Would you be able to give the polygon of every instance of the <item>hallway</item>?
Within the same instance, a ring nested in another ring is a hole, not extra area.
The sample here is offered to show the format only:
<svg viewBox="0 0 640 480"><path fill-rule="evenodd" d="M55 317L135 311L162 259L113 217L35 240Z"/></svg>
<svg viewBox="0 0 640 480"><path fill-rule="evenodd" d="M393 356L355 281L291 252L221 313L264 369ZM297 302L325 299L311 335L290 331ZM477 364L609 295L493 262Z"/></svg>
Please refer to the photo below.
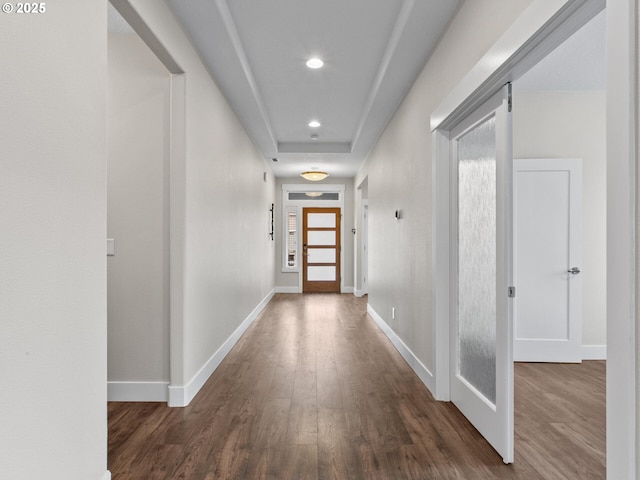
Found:
<svg viewBox="0 0 640 480"><path fill-rule="evenodd" d="M277 294L187 408L171 408L159 403L109 403L109 467L114 480L313 479L541 479L604 478L604 362L586 362L581 365L516 365L516 462L508 467L450 403L436 402L372 320L366 316L366 299L346 294Z"/></svg>

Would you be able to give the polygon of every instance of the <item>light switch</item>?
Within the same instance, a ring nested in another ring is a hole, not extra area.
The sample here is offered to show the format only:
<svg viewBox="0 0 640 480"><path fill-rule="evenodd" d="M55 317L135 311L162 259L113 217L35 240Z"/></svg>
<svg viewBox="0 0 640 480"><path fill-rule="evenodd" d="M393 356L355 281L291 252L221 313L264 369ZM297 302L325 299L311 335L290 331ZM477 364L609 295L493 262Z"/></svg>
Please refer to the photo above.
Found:
<svg viewBox="0 0 640 480"><path fill-rule="evenodd" d="M107 239L107 256L114 256L115 254L115 243L114 239Z"/></svg>

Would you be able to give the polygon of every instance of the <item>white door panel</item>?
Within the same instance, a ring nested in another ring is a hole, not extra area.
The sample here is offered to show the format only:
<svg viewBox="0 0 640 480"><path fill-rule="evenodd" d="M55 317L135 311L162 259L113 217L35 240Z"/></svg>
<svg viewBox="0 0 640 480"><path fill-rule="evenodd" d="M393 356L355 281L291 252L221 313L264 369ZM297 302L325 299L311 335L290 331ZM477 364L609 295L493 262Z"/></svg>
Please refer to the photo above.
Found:
<svg viewBox="0 0 640 480"><path fill-rule="evenodd" d="M581 206L581 162L577 159L519 159L514 161L514 216L515 236L514 241L515 281L518 288L514 306L514 360L519 361L542 362L581 362L581 274L573 274L567 271L574 267L580 268Z"/></svg>

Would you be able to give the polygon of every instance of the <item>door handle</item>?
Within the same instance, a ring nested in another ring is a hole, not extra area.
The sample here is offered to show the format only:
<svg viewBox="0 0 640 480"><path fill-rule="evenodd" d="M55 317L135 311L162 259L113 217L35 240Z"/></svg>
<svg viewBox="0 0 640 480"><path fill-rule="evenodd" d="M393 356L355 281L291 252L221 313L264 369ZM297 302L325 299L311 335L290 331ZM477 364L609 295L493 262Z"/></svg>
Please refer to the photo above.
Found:
<svg viewBox="0 0 640 480"><path fill-rule="evenodd" d="M569 270L568 269L568 273L570 273L574 275L581 273L581 269L577 267L574 267Z"/></svg>

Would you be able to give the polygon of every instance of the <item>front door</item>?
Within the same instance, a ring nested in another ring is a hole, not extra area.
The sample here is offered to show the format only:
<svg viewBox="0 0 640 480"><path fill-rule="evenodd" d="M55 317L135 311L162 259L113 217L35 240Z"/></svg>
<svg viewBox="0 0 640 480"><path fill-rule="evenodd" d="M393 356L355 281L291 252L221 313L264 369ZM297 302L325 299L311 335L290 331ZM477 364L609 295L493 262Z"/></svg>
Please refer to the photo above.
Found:
<svg viewBox="0 0 640 480"><path fill-rule="evenodd" d="M341 208L303 208L303 292L341 292L340 256L340 230Z"/></svg>
<svg viewBox="0 0 640 480"><path fill-rule="evenodd" d="M497 451L506 463L513 463L513 371L512 338L512 276L511 247L512 241L510 192L512 181L510 84L509 84L450 131L451 151L452 256L451 280L452 302L450 382L451 400Z"/></svg>
<svg viewBox="0 0 640 480"><path fill-rule="evenodd" d="M577 159L519 159L514 161L514 222L515 240L514 245L515 275L518 291L514 307L514 361L535 362L581 362L581 277L580 273L581 241L581 161Z"/></svg>

